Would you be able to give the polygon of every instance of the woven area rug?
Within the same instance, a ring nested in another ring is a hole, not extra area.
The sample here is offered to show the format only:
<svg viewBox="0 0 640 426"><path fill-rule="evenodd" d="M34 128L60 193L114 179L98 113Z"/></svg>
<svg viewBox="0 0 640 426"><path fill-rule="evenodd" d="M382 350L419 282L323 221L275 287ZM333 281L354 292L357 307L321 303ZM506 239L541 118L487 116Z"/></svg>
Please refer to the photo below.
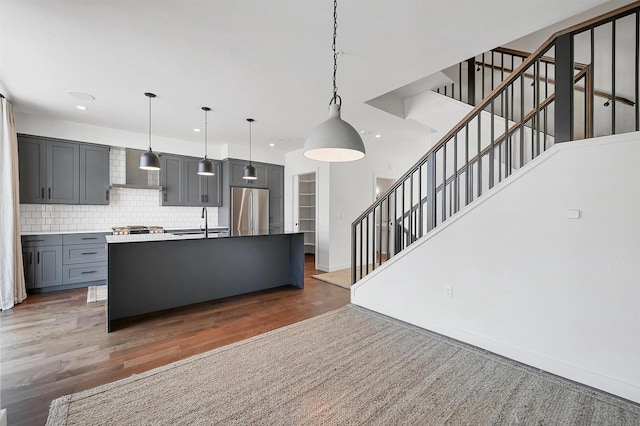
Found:
<svg viewBox="0 0 640 426"><path fill-rule="evenodd" d="M259 424L263 425L350 424L536 424L640 424L640 405L574 383L392 319L350 305L338 310L103 386L57 399L51 405L47 425L160 425Z"/></svg>
<svg viewBox="0 0 640 426"><path fill-rule="evenodd" d="M107 289L107 285L103 285L99 286L89 286L87 294L87 303L90 303L100 301L107 300L108 294Z"/></svg>
<svg viewBox="0 0 640 426"><path fill-rule="evenodd" d="M320 274L312 275L312 277L325 282L349 289L351 288L351 268L346 268L348 269L344 269L332 272Z"/></svg>

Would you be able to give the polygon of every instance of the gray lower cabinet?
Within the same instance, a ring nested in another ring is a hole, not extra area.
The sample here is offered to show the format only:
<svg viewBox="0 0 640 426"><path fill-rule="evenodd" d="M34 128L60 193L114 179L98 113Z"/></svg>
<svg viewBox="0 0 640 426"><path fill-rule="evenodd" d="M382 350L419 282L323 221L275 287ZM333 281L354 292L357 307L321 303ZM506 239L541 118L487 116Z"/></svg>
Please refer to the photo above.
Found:
<svg viewBox="0 0 640 426"><path fill-rule="evenodd" d="M19 175L20 185L20 203L39 204L108 204L109 174L109 147L37 136L18 134Z"/></svg>
<svg viewBox="0 0 640 426"><path fill-rule="evenodd" d="M27 289L31 292L51 291L106 283L107 277L107 251L104 233L80 233L78 234L53 234L26 236L22 237L23 251L23 262Z"/></svg>
<svg viewBox="0 0 640 426"><path fill-rule="evenodd" d="M215 176L201 176L197 174L200 158L180 156L169 154L161 154L160 184L163 188L162 199L162 206L186 206L209 207L217 207L221 205L221 163L214 160Z"/></svg>
<svg viewBox="0 0 640 426"><path fill-rule="evenodd" d="M25 281L29 289L43 288L60 285L62 284L62 236L56 234L49 235L27 236L22 238L23 248L23 263L25 267Z"/></svg>

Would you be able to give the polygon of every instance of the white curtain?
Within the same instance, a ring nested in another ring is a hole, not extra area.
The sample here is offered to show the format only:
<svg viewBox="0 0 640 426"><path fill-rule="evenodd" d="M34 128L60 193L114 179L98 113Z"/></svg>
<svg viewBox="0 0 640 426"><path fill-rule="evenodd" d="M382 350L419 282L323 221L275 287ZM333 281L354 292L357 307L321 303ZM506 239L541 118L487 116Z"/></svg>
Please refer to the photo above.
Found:
<svg viewBox="0 0 640 426"><path fill-rule="evenodd" d="M6 98L0 98L0 309L5 310L11 308L16 304L21 302L27 297L26 293L22 255L20 224L17 137L12 107Z"/></svg>

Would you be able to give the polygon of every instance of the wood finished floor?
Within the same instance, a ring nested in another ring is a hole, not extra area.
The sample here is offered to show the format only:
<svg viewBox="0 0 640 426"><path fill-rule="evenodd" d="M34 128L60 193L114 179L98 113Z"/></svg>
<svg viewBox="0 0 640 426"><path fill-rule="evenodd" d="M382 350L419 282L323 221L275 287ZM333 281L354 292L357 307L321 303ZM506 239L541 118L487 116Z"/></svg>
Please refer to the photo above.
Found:
<svg viewBox="0 0 640 426"><path fill-rule="evenodd" d="M322 272L314 269L313 257L309 256L305 260L305 286L303 290L286 287L179 308L127 321L116 332L106 334L104 302L86 304L87 289L80 289L31 296L23 303L8 311L0 311L0 408L7 408L9 425L41 425L45 423L50 402L60 396L88 389L241 340L339 308L349 303L349 290L314 279L311 275Z"/></svg>

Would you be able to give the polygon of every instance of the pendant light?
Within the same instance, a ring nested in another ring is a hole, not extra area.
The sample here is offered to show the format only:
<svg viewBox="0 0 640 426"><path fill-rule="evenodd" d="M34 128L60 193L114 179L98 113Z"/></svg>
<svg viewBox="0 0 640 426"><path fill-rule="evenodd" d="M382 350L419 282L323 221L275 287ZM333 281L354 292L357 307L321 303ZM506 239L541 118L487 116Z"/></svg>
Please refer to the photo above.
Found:
<svg viewBox="0 0 640 426"><path fill-rule="evenodd" d="M344 162L357 160L365 157L365 148L360 134L349 124L341 119L341 98L337 93L336 77L337 71L337 60L338 54L336 50L337 20L337 0L334 0L334 15L333 38L332 46L334 63L333 72L333 96L330 101L329 108L329 119L316 126L306 140L304 156L310 159L331 162Z"/></svg>
<svg viewBox="0 0 640 426"><path fill-rule="evenodd" d="M249 122L249 164L244 168L243 175L243 179L248 180L257 180L256 169L252 164L251 158L251 130L252 124L255 120L251 118L247 118L246 121Z"/></svg>
<svg viewBox="0 0 640 426"><path fill-rule="evenodd" d="M151 100L156 97L156 95L148 92L143 94L149 98L149 150L141 155L140 160L139 168L145 170L160 170L160 161L158 155L152 151L151 144Z"/></svg>
<svg viewBox="0 0 640 426"><path fill-rule="evenodd" d="M201 107L205 114L205 130L204 134L205 144L205 154L204 158L199 161L198 166L198 170L197 174L204 176L211 176L215 175L214 169L214 165L212 160L208 159L207 154L207 135L208 127L207 114L211 109L208 107Z"/></svg>

